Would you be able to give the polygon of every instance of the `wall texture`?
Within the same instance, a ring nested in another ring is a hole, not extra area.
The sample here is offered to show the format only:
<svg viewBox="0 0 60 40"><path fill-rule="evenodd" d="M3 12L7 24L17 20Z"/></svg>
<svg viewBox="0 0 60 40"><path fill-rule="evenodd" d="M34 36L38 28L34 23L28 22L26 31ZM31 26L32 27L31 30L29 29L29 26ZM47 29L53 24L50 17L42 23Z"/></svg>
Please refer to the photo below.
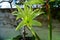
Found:
<svg viewBox="0 0 60 40"><path fill-rule="evenodd" d="M15 27L13 26L17 25L15 19L14 21L15 17L10 13L9 12L8 10L0 10L0 40L7 39L8 38L12 38L20 34L20 32L19 31L15 31Z"/></svg>

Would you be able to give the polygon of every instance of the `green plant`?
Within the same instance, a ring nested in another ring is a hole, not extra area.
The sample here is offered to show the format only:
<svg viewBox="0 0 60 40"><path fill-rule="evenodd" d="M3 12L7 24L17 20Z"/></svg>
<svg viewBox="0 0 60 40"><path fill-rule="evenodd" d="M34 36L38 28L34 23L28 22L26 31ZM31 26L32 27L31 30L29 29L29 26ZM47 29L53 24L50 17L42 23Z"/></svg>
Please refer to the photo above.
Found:
<svg viewBox="0 0 60 40"><path fill-rule="evenodd" d="M45 1L46 1L46 8L47 12L48 16L47 14L48 18L48 22L49 32L49 39L47 40L52 40L52 20L51 16L50 9L49 1L52 2L56 0L47 0L43 1L45 0L31 0L25 4L29 5L38 4L44 4Z"/></svg>
<svg viewBox="0 0 60 40"><path fill-rule="evenodd" d="M49 34L48 32L49 36L48 34L48 40L52 40L52 21L51 12L50 8L49 1L54 1L52 0L46 0L46 9L47 11L46 12L48 15L47 14L48 18L48 22Z"/></svg>
<svg viewBox="0 0 60 40"><path fill-rule="evenodd" d="M16 30L20 29L25 26L28 28L37 40L40 40L39 36L37 34L34 30L32 26L41 26L41 23L33 19L36 17L41 14L42 14L41 10L37 9L33 11L33 9L32 8L27 6L28 5L24 5L24 9L20 8L17 4L16 6L18 11L14 11L13 14L14 15L18 16L16 17L16 21L17 20L21 18L22 20L18 25L16 29Z"/></svg>
<svg viewBox="0 0 60 40"><path fill-rule="evenodd" d="M25 2L26 5L30 5L39 4L44 4L44 0L30 0L27 2Z"/></svg>

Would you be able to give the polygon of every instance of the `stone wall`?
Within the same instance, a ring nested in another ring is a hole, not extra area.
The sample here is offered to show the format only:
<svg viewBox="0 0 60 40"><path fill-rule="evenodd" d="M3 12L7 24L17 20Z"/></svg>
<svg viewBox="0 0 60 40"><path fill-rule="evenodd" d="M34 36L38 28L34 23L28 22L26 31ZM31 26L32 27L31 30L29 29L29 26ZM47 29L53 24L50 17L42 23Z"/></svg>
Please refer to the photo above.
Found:
<svg viewBox="0 0 60 40"><path fill-rule="evenodd" d="M15 19L15 17L8 11L10 10L0 10L0 40L7 39L8 38L12 38L20 34L20 31L15 31L15 27L13 26L17 25Z"/></svg>

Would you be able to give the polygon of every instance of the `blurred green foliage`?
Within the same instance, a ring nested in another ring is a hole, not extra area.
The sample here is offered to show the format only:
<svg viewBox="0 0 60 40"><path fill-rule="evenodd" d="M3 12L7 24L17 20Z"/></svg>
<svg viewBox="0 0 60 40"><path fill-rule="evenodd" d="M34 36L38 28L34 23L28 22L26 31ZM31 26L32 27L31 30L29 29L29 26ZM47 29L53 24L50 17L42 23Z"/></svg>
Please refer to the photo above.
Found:
<svg viewBox="0 0 60 40"><path fill-rule="evenodd" d="M49 2L51 9L50 7L51 10L52 18L60 20L60 0L56 0L52 2Z"/></svg>

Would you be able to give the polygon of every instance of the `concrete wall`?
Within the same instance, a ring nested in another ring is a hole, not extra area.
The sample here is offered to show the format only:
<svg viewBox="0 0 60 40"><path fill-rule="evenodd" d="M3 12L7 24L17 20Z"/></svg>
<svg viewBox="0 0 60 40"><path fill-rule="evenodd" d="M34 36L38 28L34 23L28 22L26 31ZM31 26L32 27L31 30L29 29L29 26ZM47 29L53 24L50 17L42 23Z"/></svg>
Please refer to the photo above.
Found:
<svg viewBox="0 0 60 40"><path fill-rule="evenodd" d="M15 18L12 14L5 10L0 10L0 40L7 39L8 38L12 38L20 34L20 31L15 31L15 29L14 25L16 25L15 22L17 21L14 20Z"/></svg>

